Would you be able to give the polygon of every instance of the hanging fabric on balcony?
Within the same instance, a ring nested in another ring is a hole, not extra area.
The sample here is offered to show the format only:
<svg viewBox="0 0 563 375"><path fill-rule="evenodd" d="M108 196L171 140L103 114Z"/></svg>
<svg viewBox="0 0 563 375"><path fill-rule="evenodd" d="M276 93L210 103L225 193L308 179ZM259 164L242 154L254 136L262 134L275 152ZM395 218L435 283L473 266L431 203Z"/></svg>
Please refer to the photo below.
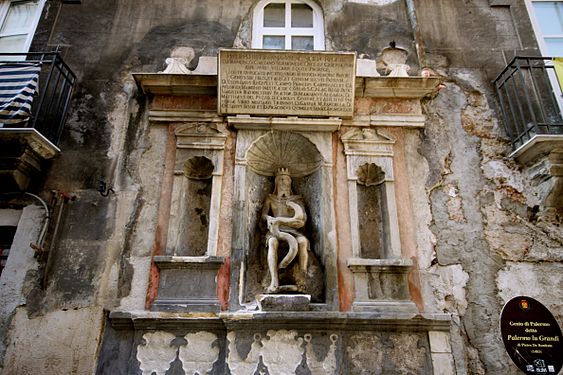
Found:
<svg viewBox="0 0 563 375"><path fill-rule="evenodd" d="M563 90L563 58L559 57L553 59L554 63L554 67L556 72L557 77L560 88Z"/></svg>
<svg viewBox="0 0 563 375"><path fill-rule="evenodd" d="M0 63L0 127L7 125L19 124L28 121L31 115L31 108L34 96L38 90L39 74L41 70L41 64L35 63Z"/></svg>

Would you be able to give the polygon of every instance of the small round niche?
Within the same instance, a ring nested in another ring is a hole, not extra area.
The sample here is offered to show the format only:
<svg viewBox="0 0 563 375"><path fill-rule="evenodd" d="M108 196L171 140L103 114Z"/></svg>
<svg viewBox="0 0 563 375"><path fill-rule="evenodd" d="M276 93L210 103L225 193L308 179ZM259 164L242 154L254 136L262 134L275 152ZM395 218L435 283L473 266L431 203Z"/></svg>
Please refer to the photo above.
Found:
<svg viewBox="0 0 563 375"><path fill-rule="evenodd" d="M210 179L214 170L214 166L212 162L208 158L201 156L196 156L189 159L184 165L184 174L187 178L195 180L203 180Z"/></svg>

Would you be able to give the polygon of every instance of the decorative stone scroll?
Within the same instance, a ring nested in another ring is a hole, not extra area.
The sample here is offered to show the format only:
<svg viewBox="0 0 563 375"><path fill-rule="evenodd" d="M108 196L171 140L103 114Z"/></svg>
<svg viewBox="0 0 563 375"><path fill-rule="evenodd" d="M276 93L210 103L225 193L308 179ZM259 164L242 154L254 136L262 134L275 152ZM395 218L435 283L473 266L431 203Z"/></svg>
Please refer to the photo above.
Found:
<svg viewBox="0 0 563 375"><path fill-rule="evenodd" d="M169 371L172 363L178 358L182 364L182 369L186 375L208 374L212 371L214 363L219 359L219 348L215 343L218 338L216 334L205 331L187 334L183 339L187 343L176 348L174 342L177 338L174 334L163 331L156 331L154 332L148 332L143 335L143 342L137 346L137 353L136 357L140 364L140 368L143 375L163 375Z"/></svg>
<svg viewBox="0 0 563 375"><path fill-rule="evenodd" d="M305 333L302 338L295 330L269 330L264 338L259 332L254 335L254 340L246 357L240 356L236 343L237 337L236 332L230 331L227 336L228 342L228 352L227 361L231 374L236 375L252 374L267 369L269 374L295 374L300 364L305 362L312 375L329 374L335 374L337 365L336 350L340 335L333 333L329 336L330 344L325 357L318 357L313 348L313 341L319 341L317 337L310 333Z"/></svg>
<svg viewBox="0 0 563 375"><path fill-rule="evenodd" d="M221 114L281 115L290 116L323 116L352 117L354 108L355 76L355 53L301 52L254 50L220 50L219 55L218 106Z"/></svg>

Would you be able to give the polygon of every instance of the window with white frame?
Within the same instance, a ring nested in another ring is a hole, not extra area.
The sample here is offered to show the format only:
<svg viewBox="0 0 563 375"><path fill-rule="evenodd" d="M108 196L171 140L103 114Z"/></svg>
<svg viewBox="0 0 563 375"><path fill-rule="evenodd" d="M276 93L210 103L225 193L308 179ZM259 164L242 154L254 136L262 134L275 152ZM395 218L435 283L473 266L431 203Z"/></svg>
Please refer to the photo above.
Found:
<svg viewBox="0 0 563 375"><path fill-rule="evenodd" d="M40 18L41 13L45 0L5 0L0 2L0 53L19 53L28 51L36 28Z"/></svg>
<svg viewBox="0 0 563 375"><path fill-rule="evenodd" d="M307 0L276 0L272 1L262 0L256 6L253 14L252 47L263 49L300 50L325 50L324 26L322 10L315 2Z"/></svg>
<svg viewBox="0 0 563 375"><path fill-rule="evenodd" d="M563 1L529 0L526 3L542 54L553 57L563 57Z"/></svg>
<svg viewBox="0 0 563 375"><path fill-rule="evenodd" d="M535 35L542 55L548 57L563 57L563 1L549 0L526 0L525 3L529 13ZM549 70L548 74L555 97L561 113L563 113L563 94L554 70Z"/></svg>

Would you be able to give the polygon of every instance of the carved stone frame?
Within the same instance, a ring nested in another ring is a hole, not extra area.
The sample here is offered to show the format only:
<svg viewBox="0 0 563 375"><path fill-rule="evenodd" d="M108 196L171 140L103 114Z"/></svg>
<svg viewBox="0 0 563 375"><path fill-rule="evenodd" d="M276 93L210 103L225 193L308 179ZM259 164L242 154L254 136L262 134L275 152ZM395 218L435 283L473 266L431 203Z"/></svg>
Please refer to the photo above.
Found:
<svg viewBox="0 0 563 375"><path fill-rule="evenodd" d="M220 305L217 295L217 273L223 262L223 258L217 256L219 225L225 144L228 134L223 123L211 121L190 122L176 127L175 131L176 141L176 158L174 166L174 175L166 251L166 255L155 256L154 261L160 270L160 279L157 298L152 306L152 310L175 311L200 311L204 312L219 311ZM190 157L205 157L213 163L211 197L209 216L209 224L206 253L202 256L177 256L175 252L178 239L182 234L179 229L179 223L185 213L186 189L187 179L184 174L183 165Z"/></svg>
<svg viewBox="0 0 563 375"><path fill-rule="evenodd" d="M237 288L231 288L230 299L231 308L254 308L248 305L246 291L246 275L248 262L249 240L249 218L253 213L248 201L249 193L246 189L247 180L250 169L247 162L247 152L255 141L269 132L280 132L287 131L296 133L308 139L317 149L322 157L322 162L318 171L319 175L320 191L324 198L320 213L323 229L319 239L321 243L322 254L317 254L324 268L325 296L324 303L311 304L310 310L334 310L338 308L336 257L336 245L333 236L335 232L335 217L333 197L333 167L332 160L333 150L332 133L339 128L342 120L337 118L315 119L293 117L289 118L269 118L238 116L228 118L229 125L239 130L237 134L233 206L233 235L231 265L231 284Z"/></svg>
<svg viewBox="0 0 563 375"><path fill-rule="evenodd" d="M184 212L183 207L186 180L184 176L183 164L184 160L179 160L178 155L181 150L188 150L192 156L204 156L213 163L211 200L209 220L208 242L206 256L217 256L217 245L219 226L219 212L221 204L221 196L225 142L228 134L223 125L204 122L194 122L178 127L175 132L176 138L177 157L174 169L174 179L172 195L167 247L166 254L174 255L178 223Z"/></svg>
<svg viewBox="0 0 563 375"><path fill-rule="evenodd" d="M341 136L346 157L351 231L352 258L348 259L348 266L354 274L355 286L355 298L353 304L353 311L373 311L383 313L406 313L411 314L417 311L415 304L410 299L408 284L408 272L412 265L412 260L401 258L401 247L395 191L393 167L393 146L395 142L393 138L371 128L357 128L347 132ZM384 255L382 259L370 259L362 258L359 225L357 184L358 180L358 171L361 165L372 163L382 169L385 174L384 184L387 210L386 218L389 242L385 244Z"/></svg>
<svg viewBox="0 0 563 375"><path fill-rule="evenodd" d="M347 172L352 245L352 253L354 258L361 258L358 213L357 209L358 205L357 185L358 177L357 172L360 166L373 163L382 169L385 174L384 186L386 193L386 205L388 212L389 242L383 252L386 258L401 258L401 248L395 196L393 165L393 147L395 140L372 129L353 129L341 136L344 146L347 165Z"/></svg>

